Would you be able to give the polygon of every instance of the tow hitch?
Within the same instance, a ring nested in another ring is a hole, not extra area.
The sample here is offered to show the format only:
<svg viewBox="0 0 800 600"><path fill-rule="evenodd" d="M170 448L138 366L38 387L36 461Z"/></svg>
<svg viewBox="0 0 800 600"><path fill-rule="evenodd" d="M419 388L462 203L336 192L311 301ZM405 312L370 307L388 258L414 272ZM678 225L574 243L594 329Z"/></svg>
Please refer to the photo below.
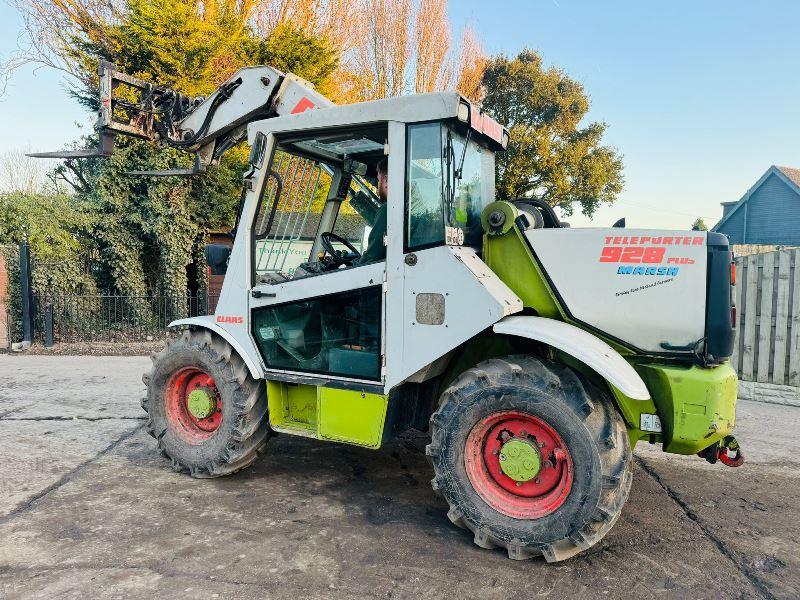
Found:
<svg viewBox="0 0 800 600"><path fill-rule="evenodd" d="M726 436L721 443L717 442L697 454L711 464L715 464L718 460L730 467L740 467L744 462L744 455L738 442L734 436Z"/></svg>

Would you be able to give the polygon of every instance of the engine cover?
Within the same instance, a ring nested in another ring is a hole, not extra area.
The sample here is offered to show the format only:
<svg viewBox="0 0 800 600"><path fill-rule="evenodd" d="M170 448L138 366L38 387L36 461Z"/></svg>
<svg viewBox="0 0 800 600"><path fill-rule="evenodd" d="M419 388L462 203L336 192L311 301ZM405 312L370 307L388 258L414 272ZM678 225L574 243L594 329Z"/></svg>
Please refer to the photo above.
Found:
<svg viewBox="0 0 800 600"><path fill-rule="evenodd" d="M529 229L525 235L562 304L574 319L640 350L653 353L686 352L705 336L707 273L707 232L608 228Z"/></svg>

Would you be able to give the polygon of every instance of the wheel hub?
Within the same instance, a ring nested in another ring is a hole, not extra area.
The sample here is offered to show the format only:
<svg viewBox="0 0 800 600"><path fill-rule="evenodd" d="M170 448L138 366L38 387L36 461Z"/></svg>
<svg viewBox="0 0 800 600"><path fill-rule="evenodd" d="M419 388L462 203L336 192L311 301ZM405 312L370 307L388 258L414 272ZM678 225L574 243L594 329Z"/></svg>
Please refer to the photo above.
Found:
<svg viewBox="0 0 800 600"><path fill-rule="evenodd" d="M493 413L476 423L467 438L464 458L467 475L474 489L487 504L502 514L519 519L537 519L552 513L565 502L572 488L573 474L572 458L567 444L554 428L542 419L524 412L511 410Z"/></svg>
<svg viewBox="0 0 800 600"><path fill-rule="evenodd" d="M193 389L189 394L187 401L187 407L190 414L197 419L205 419L216 411L216 396L211 389L205 387Z"/></svg>
<svg viewBox="0 0 800 600"><path fill-rule="evenodd" d="M167 418L173 430L188 442L194 444L199 444L213 435L222 422L223 400L213 378L199 367L184 367L175 372L167 382L165 393Z"/></svg>
<svg viewBox="0 0 800 600"><path fill-rule="evenodd" d="M540 452L530 441L517 438L512 438L502 446L499 457L500 467L503 473L516 482L525 482L534 479L540 471L542 462Z"/></svg>

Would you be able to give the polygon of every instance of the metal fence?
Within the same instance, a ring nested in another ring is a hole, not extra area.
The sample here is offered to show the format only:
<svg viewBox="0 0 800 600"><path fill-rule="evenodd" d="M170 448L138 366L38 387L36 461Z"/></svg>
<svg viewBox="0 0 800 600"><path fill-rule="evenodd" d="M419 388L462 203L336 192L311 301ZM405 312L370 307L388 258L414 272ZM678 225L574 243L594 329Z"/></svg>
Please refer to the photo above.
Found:
<svg viewBox="0 0 800 600"><path fill-rule="evenodd" d="M737 335L732 362L742 380L781 385L800 386L800 249L792 249L736 257L737 274L736 299L738 324Z"/></svg>
<svg viewBox="0 0 800 600"><path fill-rule="evenodd" d="M205 293L193 294L151 294L139 296L128 296L115 293L102 293L89 295L50 295L42 294L34 296L34 340L42 342L47 341L48 331L52 330L53 342L100 341L134 341L162 335L171 321L211 313L219 298Z"/></svg>

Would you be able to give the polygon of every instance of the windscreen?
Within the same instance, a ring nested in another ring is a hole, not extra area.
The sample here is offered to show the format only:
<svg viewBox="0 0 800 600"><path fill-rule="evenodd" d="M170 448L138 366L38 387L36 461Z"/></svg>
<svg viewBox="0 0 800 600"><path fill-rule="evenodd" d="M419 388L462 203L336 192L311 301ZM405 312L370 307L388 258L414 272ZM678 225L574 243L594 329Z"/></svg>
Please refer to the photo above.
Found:
<svg viewBox="0 0 800 600"><path fill-rule="evenodd" d="M483 148L473 140L464 137L445 127L443 132L445 148L449 149L450 161L446 166L449 183L445 192L450 195L446 214L448 226L462 230L464 234L463 245L481 249L483 231L481 223L481 213L488 204L494 201L493 161L491 152Z"/></svg>
<svg viewBox="0 0 800 600"><path fill-rule="evenodd" d="M494 165L493 154L468 137L464 136L439 122L410 125L407 131L407 245L409 249L420 249L445 244L471 246L477 250L481 250L483 232L480 219L483 209L494 200Z"/></svg>

